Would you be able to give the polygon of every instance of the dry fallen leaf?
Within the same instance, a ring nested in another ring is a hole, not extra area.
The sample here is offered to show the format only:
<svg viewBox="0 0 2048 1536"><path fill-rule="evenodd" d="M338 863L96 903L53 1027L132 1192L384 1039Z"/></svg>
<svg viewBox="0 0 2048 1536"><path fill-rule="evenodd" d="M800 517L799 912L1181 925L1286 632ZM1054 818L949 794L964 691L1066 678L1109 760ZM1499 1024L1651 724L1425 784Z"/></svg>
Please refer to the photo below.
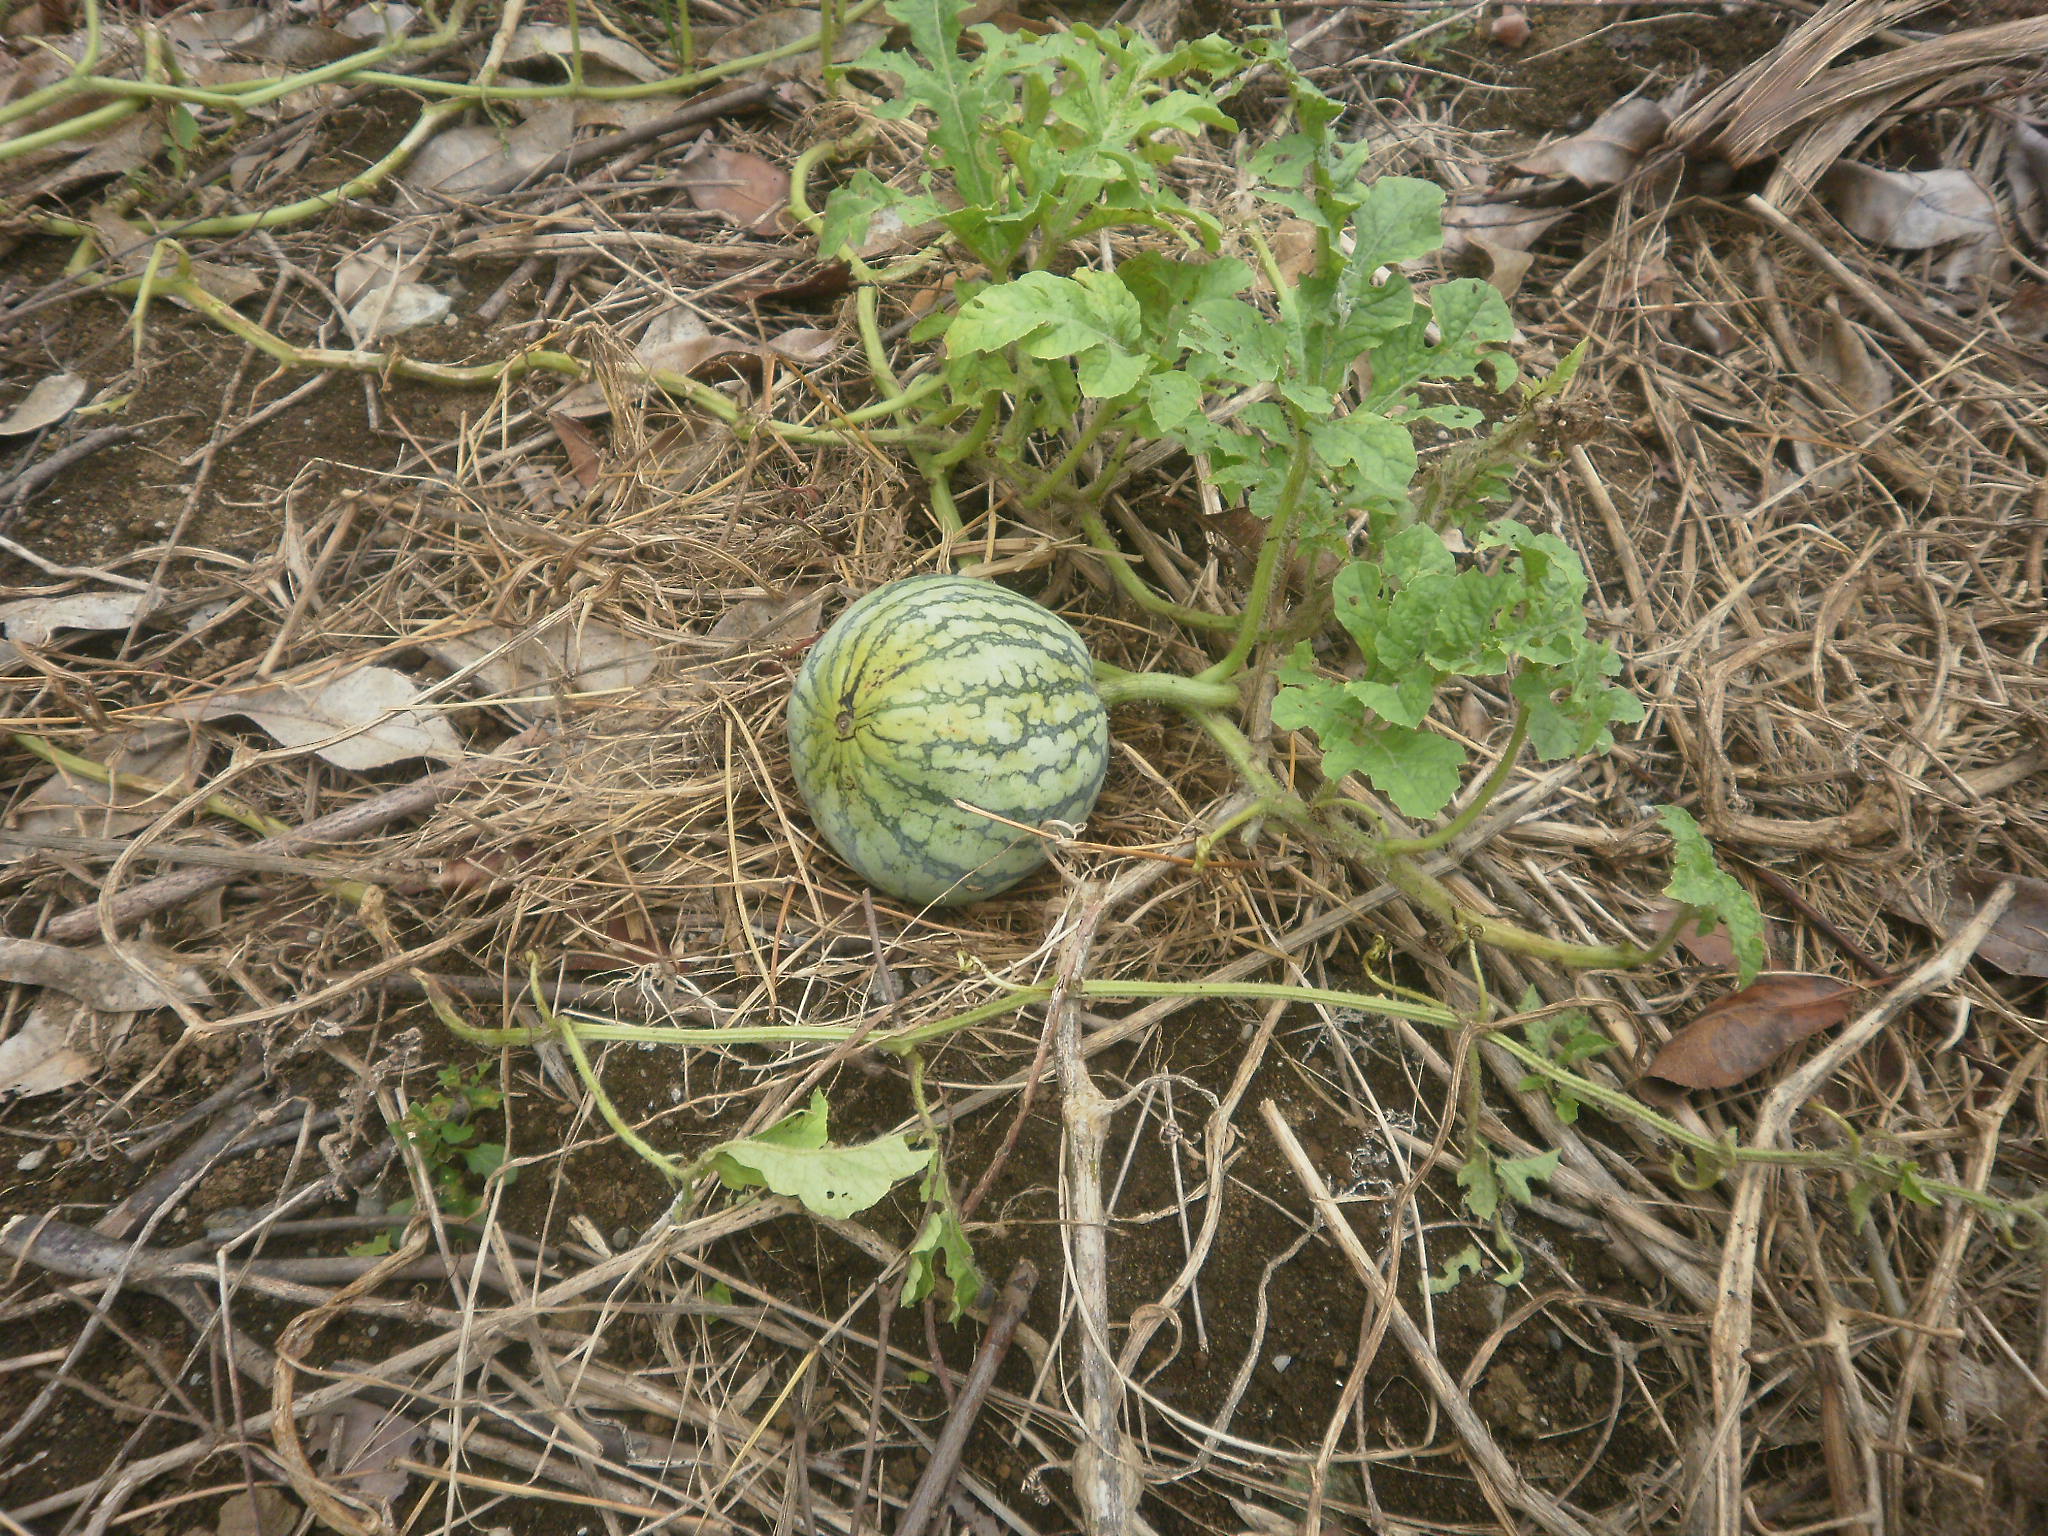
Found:
<svg viewBox="0 0 2048 1536"><path fill-rule="evenodd" d="M68 415L86 395L88 386L84 378L74 373L63 372L42 378L0 421L0 435L9 436L31 433L61 420Z"/></svg>
<svg viewBox="0 0 2048 1536"><path fill-rule="evenodd" d="M136 1011L109 1012L96 1010L64 995L46 994L35 1001L17 1029L0 1044L0 1093L28 1097L60 1091L96 1076L128 1032Z"/></svg>
<svg viewBox="0 0 2048 1536"><path fill-rule="evenodd" d="M619 693L643 686L654 674L660 647L647 639L631 636L599 621L563 619L536 633L524 634L490 624L426 643L429 653L452 670L466 670L488 690L488 699L524 719L576 702L579 695Z"/></svg>
<svg viewBox="0 0 2048 1536"><path fill-rule="evenodd" d="M345 320L358 345L441 320L453 305L448 295L416 280L426 265L425 253L403 251L389 241L378 241L336 263L334 283L337 296L348 308Z"/></svg>
<svg viewBox="0 0 2048 1536"><path fill-rule="evenodd" d="M712 63L728 63L786 47L794 47L819 34L820 16L815 7L792 7L769 11L719 33L705 49L705 58ZM771 81L822 78L818 47L800 47L790 56L758 66L732 78ZM842 25L834 49L835 62L846 63L858 59L887 36L887 28L866 21Z"/></svg>
<svg viewBox="0 0 2048 1536"><path fill-rule="evenodd" d="M1830 315L1817 361L1821 372L1832 380L1847 402L1865 416L1873 414L1889 402L1893 394L1890 379L1861 330L1838 312Z"/></svg>
<svg viewBox="0 0 2048 1536"><path fill-rule="evenodd" d="M306 1439L319 1450L326 1479L341 1485L346 1492L388 1507L402 1496L411 1475L396 1463L414 1454L423 1432L417 1422L354 1397L307 1418Z"/></svg>
<svg viewBox="0 0 2048 1536"><path fill-rule="evenodd" d="M1767 1067L1792 1046L1818 1032L1844 1022L1869 989L1824 976L1786 973L1766 976L1707 1007L1663 1045L1646 1069L1647 1074L1693 1088L1724 1088L1739 1084Z"/></svg>
<svg viewBox="0 0 2048 1536"><path fill-rule="evenodd" d="M448 129L430 139L413 157L402 178L415 187L452 197L485 196L509 190L540 170L568 148L575 126L575 102L543 101L521 123L505 131L474 125Z"/></svg>
<svg viewBox="0 0 2048 1536"><path fill-rule="evenodd" d="M1837 162L1820 180L1818 191L1845 227L1862 239L1898 249L1918 250L1958 240L1997 239L1998 229L1995 205L1975 177L1964 171L1892 172L1846 160Z"/></svg>
<svg viewBox="0 0 2048 1536"><path fill-rule="evenodd" d="M1470 249L1486 254L1490 263L1489 281L1503 296L1511 299L1518 291L1533 260L1529 247L1564 216L1563 210L1533 208L1509 201L1447 206L1444 214L1445 254L1452 257Z"/></svg>
<svg viewBox="0 0 2048 1536"><path fill-rule="evenodd" d="M17 645L39 647L48 646L59 631L100 631L126 629L146 617L156 603L154 594L132 591L99 591L89 590L49 597L25 599L0 605L0 633Z"/></svg>
<svg viewBox="0 0 2048 1536"><path fill-rule="evenodd" d="M0 938L0 982L41 986L62 992L102 1012L134 1012L169 1006L174 1000L194 1004L209 1002L213 993L199 973L172 953L141 939L125 941L120 949L137 963L133 965L105 945L83 949L25 939Z"/></svg>
<svg viewBox="0 0 2048 1536"><path fill-rule="evenodd" d="M359 771L419 757L453 761L463 756L460 740L443 715L414 708L422 691L413 679L391 668L369 665L308 684L277 684L259 688L229 690L173 708L179 718L205 720L244 715L285 746L307 748L339 767Z"/></svg>
<svg viewBox="0 0 2048 1536"><path fill-rule="evenodd" d="M683 160L676 177L696 207L716 214L740 228L757 234L777 230L788 205L789 172L750 152L715 146L699 147Z"/></svg>
<svg viewBox="0 0 2048 1536"><path fill-rule="evenodd" d="M1982 867L1961 871L1954 881L1945 925L1952 931L1962 926L2001 881L2011 880L2015 887L2014 898L1976 951L1976 958L2010 975L2048 978L2048 882L2037 878L2004 874Z"/></svg>
<svg viewBox="0 0 2048 1536"><path fill-rule="evenodd" d="M1663 106L1645 97L1631 97L1606 110L1584 131L1540 148L1515 162L1518 169L1533 175L1562 175L1594 188L1615 185L1632 172L1645 153L1662 142L1670 118Z"/></svg>
<svg viewBox="0 0 2048 1536"><path fill-rule="evenodd" d="M567 70L573 57L580 53L586 76L607 70L643 83L665 78L673 72L624 40L585 25L573 33L567 25L548 23L531 23L516 28L505 50L504 59L507 64L527 63L542 58L555 59ZM600 66L600 71L590 71L592 63Z"/></svg>

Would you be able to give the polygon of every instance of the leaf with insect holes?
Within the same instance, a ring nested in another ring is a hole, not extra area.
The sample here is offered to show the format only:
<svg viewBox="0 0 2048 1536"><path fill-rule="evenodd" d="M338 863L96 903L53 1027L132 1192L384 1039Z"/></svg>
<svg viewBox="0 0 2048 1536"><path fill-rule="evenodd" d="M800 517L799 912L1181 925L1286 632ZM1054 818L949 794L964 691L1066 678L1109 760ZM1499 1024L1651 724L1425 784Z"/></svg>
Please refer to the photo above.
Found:
<svg viewBox="0 0 2048 1536"><path fill-rule="evenodd" d="M755 1137L729 1141L712 1153L710 1167L730 1189L763 1188L796 1199L816 1214L838 1218L851 1216L879 1201L900 1181L926 1169L931 1161L931 1149L913 1149L899 1133L854 1146L834 1146L828 1140L829 1106L822 1091L815 1091L808 1107Z"/></svg>
<svg viewBox="0 0 2048 1536"><path fill-rule="evenodd" d="M1707 1007L1662 1046L1646 1069L1648 1074L1688 1087L1708 1089L1735 1086L1765 1069L1794 1045L1816 1033L1843 1023L1867 994L1868 988L1824 976L1787 973L1764 977Z"/></svg>
<svg viewBox="0 0 2048 1536"><path fill-rule="evenodd" d="M1764 929L1762 916L1748 890L1717 865L1712 849L1694 818L1682 808L1666 805L1657 809L1674 845L1672 873L1663 893L1667 896L1701 911L1697 932L1710 933L1717 922L1725 926L1734 947L1738 965L1738 985L1747 987L1764 964Z"/></svg>
<svg viewBox="0 0 2048 1536"><path fill-rule="evenodd" d="M981 1292L986 1282L974 1258L973 1250L956 1215L949 1209L934 1209L906 1253L906 1276L900 1304L909 1307L936 1293L941 1266L951 1287L946 1321L956 1323Z"/></svg>

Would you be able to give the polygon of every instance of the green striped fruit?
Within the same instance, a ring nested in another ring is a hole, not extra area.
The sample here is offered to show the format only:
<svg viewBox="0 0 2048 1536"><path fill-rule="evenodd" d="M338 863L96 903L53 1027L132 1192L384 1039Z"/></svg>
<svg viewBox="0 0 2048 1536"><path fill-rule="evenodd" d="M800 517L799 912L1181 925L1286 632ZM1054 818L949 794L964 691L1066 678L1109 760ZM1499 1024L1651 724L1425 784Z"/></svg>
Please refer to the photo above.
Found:
<svg viewBox="0 0 2048 1536"><path fill-rule="evenodd" d="M1036 603L984 579L934 574L891 582L855 602L812 648L797 677L788 708L788 732L795 780L820 831L838 854L876 888L921 905L956 904L994 895L1036 869L1044 860L1043 840L957 805L958 800L1024 826L1084 821L1097 799L1108 761L1108 723L1085 644L1069 625Z"/></svg>

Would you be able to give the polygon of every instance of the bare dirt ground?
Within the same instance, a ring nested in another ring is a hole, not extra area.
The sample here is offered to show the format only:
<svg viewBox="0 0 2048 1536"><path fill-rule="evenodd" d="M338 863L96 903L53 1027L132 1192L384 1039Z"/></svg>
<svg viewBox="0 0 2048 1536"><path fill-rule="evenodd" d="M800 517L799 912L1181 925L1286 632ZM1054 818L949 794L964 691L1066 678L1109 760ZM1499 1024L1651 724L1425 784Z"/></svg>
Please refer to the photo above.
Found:
<svg viewBox="0 0 2048 1536"><path fill-rule="evenodd" d="M2048 363L2048 31L2031 5L1283 6L1296 57L1376 146L1374 170L1443 184L1454 236L1439 268L1493 279L1536 366L1589 347L1520 480L1517 513L1583 552L1594 617L1649 711L1603 758L1517 771L1452 871L1463 900L1574 942L1651 934L1669 849L1651 807L1686 805L1765 913L1773 967L1866 985L1832 1014L1863 1046L1787 1096L1828 1035L1724 1090L1682 1093L1641 1074L1657 1047L1735 981L1710 941L1636 971L1571 974L1469 946L1323 850L1273 833L1188 861L1233 786L1204 739L1161 709L1119 711L1110 780L1083 843L1004 898L926 914L872 898L815 838L790 781L779 713L802 653L846 597L933 563L924 484L885 438L820 446L745 429L768 416L830 425L868 400L846 281L777 215L793 160L861 113L796 64L637 100L502 106L453 163L402 157L440 97L395 77L562 86L562 43L520 42L494 5L370 79L298 80L377 36L349 6L105 9L102 72L134 79L154 36L194 87L292 76L297 88L248 113L154 105L66 140L61 111L5 123L50 145L0 161L0 680L10 733L0 949L0 1527L60 1531L900 1531L1020 1263L1038 1282L928 1530L1056 1534L1092 1525L1086 1372L1114 1375L1136 1531L2027 1533L2048 1529L2048 1072L2047 748ZM914 1178L850 1217L704 1180L684 1194L631 1141L680 1163L799 1111L822 1091L835 1143L934 1139L988 1287L956 1321L951 1287L903 1308L904 1252L930 1209ZM1082 1008L1089 1071L1109 1101L1107 1278L1079 1274L1061 1092L1039 1075L1042 1008L947 1033L914 1058L871 1043L1052 975L1072 946L1076 893L1151 870L1094 932L1091 975L1216 982L1216 995ZM1475 1037L1341 1007L1227 997L1239 981L1418 990L1479 1020L1495 997L1577 1005L1614 1047L1584 1070L1700 1136L1890 1160L1883 1181L1820 1167L1688 1162L1643 1120L1556 1104ZM1122 600L1084 544L961 488L978 552L1125 664L1191 644ZM1238 531L1170 464L1133 495L1123 537L1196 587L1243 587ZM678 46L666 9L527 6L519 22L621 44L583 78L617 84ZM1457 1178L1467 1110L1496 1147L1560 1161L1501 1221L1478 1220ZM89 12L52 0L7 10L7 102L29 99ZM1239 136L1185 157L1190 199L1217 199L1282 104L1248 91ZM2013 907L1943 975L1905 983L2007 881ZM1162 38L1264 23L1249 4L1134 14ZM695 12L711 59L753 54L810 26L731 36L750 11ZM1499 700L1475 691L1446 727L1498 752ZM892 346L940 294L907 286L883 305ZM663 1037L553 1032L564 1008ZM166 296L182 251L219 310ZM646 387L642 364L690 376L695 396ZM1031 7L1005 28L1095 19ZM1427 1285L1468 1244L1478 1272Z"/></svg>

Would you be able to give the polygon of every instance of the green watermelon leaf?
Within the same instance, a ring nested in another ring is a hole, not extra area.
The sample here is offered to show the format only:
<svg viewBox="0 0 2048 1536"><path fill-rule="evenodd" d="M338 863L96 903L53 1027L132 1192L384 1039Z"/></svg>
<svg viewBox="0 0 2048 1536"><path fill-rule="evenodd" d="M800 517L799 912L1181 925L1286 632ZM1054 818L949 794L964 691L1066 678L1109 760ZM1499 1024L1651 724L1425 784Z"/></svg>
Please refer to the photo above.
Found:
<svg viewBox="0 0 2048 1536"><path fill-rule="evenodd" d="M911 1147L900 1133L854 1146L834 1146L827 1140L829 1105L821 1091L815 1092L808 1107L755 1137L728 1141L709 1156L708 1165L726 1186L737 1191L761 1187L796 1200L819 1215L843 1219L875 1205L900 1181L926 1170L932 1159L931 1149Z"/></svg>
<svg viewBox="0 0 2048 1536"><path fill-rule="evenodd" d="M1750 892L1718 865L1711 848L1693 816L1679 806L1661 806L1657 811L1674 843L1672 874L1663 894L1698 911L1697 933L1710 934L1718 924L1726 927L1738 961L1738 987L1747 987L1761 970L1765 959L1763 919Z"/></svg>

